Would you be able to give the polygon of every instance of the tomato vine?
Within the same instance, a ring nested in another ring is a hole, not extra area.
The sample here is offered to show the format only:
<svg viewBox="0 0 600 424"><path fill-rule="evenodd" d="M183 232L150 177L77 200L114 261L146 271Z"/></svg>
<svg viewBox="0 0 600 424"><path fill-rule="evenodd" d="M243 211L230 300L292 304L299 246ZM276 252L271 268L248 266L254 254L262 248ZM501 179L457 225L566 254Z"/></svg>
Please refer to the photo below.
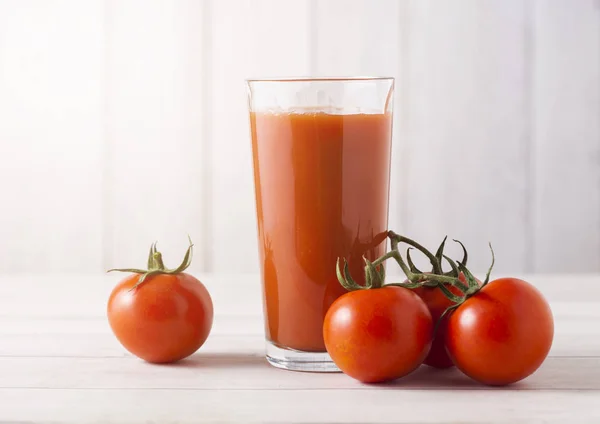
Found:
<svg viewBox="0 0 600 424"><path fill-rule="evenodd" d="M440 319L452 310L456 308L488 284L495 261L495 255L490 243L492 262L481 285L472 273L467 267L468 253L463 243L457 240L452 240L461 245L463 252L463 258L459 261L455 261L443 253L447 237L445 237L435 253L433 253L419 243L407 237L398 234L390 230L387 234L391 244L391 250L382 256L373 261L363 257L365 264L365 285L360 285L350 275L348 262L343 258L343 267L341 267L339 257L336 266L336 274L340 283L347 291L375 289L385 286L396 286L411 289L423 287L437 287L454 304L445 311ZM389 259L394 259L406 276L407 281L398 283L385 283L385 268L382 264ZM432 266L432 272L426 273L419 270L412 260L410 253L412 249L418 250L428 258ZM407 244L406 261L402 256L399 248L400 244ZM443 273L442 264L443 259L450 265L451 271ZM454 294L447 286L456 287L462 295ZM459 277L461 273L465 276L466 284L461 281Z"/></svg>

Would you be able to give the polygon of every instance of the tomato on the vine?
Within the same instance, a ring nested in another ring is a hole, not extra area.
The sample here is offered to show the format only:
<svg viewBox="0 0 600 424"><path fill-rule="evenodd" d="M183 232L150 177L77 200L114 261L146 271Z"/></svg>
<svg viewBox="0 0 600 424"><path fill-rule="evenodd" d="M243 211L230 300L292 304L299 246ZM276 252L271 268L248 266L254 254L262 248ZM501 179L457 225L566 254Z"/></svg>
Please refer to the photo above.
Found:
<svg viewBox="0 0 600 424"><path fill-rule="evenodd" d="M134 269L110 270L134 273L123 279L113 290L108 301L107 312L109 323L113 332L122 345L131 353L151 363L164 363L178 361L194 353L204 344L212 328L213 316L213 304L209 293L203 284L193 276L183 272L190 264L192 247L191 242L181 265L175 269L166 269L163 263L161 253L156 250L156 244L152 245L148 262L148 270Z"/></svg>
<svg viewBox="0 0 600 424"><path fill-rule="evenodd" d="M323 335L326 348L334 363L346 374L364 383L373 383L393 380L408 374L419 366L429 351L433 329L433 321L425 303L409 289L393 286L381 287L382 277L367 288L358 286L345 274L341 278L338 266L338 276L342 284L349 292L338 298L329 309L324 320Z"/></svg>
<svg viewBox="0 0 600 424"><path fill-rule="evenodd" d="M479 382L490 385L507 385L523 379L535 372L541 365L550 351L554 333L553 317L549 305L540 292L530 284L517 278L503 278L488 282L494 263L494 253L492 249L492 263L483 282L476 279L466 266L466 248L463 261L457 263L443 254L443 241L436 256L415 241L389 231L388 235L391 240L392 251L373 262L378 263L394 257L408 278L402 285L415 290L423 296L434 316L444 305L450 305L442 313L436 324L436 338L445 335L444 342L448 357L463 373ZM406 265L398 249L399 243L406 243L420 251L428 257L434 269L430 274L416 270L408 252ZM452 273L442 273L441 258L445 258L452 267ZM436 356L437 364L443 364L441 356ZM449 300L443 300L441 295Z"/></svg>
<svg viewBox="0 0 600 424"><path fill-rule="evenodd" d="M526 378L538 369L548 354L552 344L554 329L553 317L548 303L536 288L523 280L512 278L502 278L490 282L462 303L448 318L446 333L446 349L453 363L464 373L475 380L488 385L507 385Z"/></svg>

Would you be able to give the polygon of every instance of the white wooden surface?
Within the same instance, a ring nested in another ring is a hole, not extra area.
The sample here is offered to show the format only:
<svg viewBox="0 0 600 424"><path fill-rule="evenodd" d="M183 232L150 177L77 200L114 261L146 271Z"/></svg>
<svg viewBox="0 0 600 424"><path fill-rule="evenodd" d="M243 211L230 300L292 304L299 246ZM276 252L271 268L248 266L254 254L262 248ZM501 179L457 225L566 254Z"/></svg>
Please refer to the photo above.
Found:
<svg viewBox="0 0 600 424"><path fill-rule="evenodd" d="M0 210L0 272L28 272L33 264L48 272L99 272L113 266L138 261L138 253L156 238L169 250L184 246L188 232L197 244L196 265L206 272L255 272L258 268L249 134L243 78L252 76L384 74L397 77L390 227L435 245L446 233L473 246L472 265L483 270L490 259L484 246L493 241L499 256L498 270L529 272L600 272L600 35L600 7L597 0L476 1L390 0L128 0L0 0L0 152L5 160L0 168L0 187L6 200ZM238 256L232 260L229 249L235 242Z"/></svg>
<svg viewBox="0 0 600 424"><path fill-rule="evenodd" d="M173 365L150 365L128 354L111 334L105 316L105 305L108 295L120 276L1 276L0 282L0 422L71 423L190 423L194 422L341 423L375 422L388 423L592 423L600 421L600 331L597 325L600 315L600 275L580 276L541 276L526 278L542 290L551 303L556 323L556 334L550 357L533 376L511 387L496 389L477 385L456 371L436 372L424 366L408 377L390 384L375 386L363 385L342 374L314 374L283 371L269 366L263 358L263 341L259 278L255 275L201 275L213 297L216 313L215 325L207 343L189 359Z"/></svg>

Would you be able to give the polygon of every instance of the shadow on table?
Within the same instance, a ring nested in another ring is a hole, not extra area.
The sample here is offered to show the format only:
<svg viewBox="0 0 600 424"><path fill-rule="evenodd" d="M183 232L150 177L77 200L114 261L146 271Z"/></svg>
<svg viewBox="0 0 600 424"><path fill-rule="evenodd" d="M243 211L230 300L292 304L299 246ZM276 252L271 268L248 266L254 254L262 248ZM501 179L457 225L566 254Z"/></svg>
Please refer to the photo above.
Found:
<svg viewBox="0 0 600 424"><path fill-rule="evenodd" d="M423 365L409 375L389 383L371 384L361 384L350 378L339 373L318 375L309 373L295 373L279 370L282 380L289 382L300 378L304 382L313 380L322 387L353 389L363 389L370 388L388 390L539 390L600 390L600 358L592 357L549 357L538 371L524 380L508 386L496 387L483 385L472 380L455 368L440 370ZM221 353L209 352L205 353L199 352L177 363L162 366L169 367L197 369L208 368L228 369L235 368L260 369L266 372L276 369L269 365L263 354L248 354L225 352Z"/></svg>
<svg viewBox="0 0 600 424"><path fill-rule="evenodd" d="M406 377L390 382L376 385L381 388L394 389L443 389L450 388L458 390L465 389L469 390L478 389L499 389L495 387L482 385L474 381L463 374L455 368L443 369L436 369L426 366L422 366ZM518 384L512 387L517 388Z"/></svg>
<svg viewBox="0 0 600 424"><path fill-rule="evenodd" d="M241 367L245 368L250 367L267 367L268 365L265 359L264 355L259 355L232 353L198 353L175 363L161 365L166 367L187 368L234 368Z"/></svg>
<svg viewBox="0 0 600 424"><path fill-rule="evenodd" d="M521 381L511 385L495 387L483 385L472 380L455 368L439 370L424 365L406 377L387 383L376 385L378 387L390 389L442 389L465 390L600 390L600 358L588 357L549 357L545 362L534 374Z"/></svg>

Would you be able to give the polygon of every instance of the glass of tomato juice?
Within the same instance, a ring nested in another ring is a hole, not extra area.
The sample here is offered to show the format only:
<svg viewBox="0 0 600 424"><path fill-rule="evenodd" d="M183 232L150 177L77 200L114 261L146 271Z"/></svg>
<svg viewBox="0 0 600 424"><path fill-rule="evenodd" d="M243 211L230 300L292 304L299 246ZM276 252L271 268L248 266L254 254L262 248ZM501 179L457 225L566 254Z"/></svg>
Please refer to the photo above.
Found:
<svg viewBox="0 0 600 424"><path fill-rule="evenodd" d="M336 259L348 259L351 275L360 283L364 283L364 256L372 261L385 253L388 212L394 79L386 77L356 77L352 78L317 78L253 79L247 80L249 102L259 249L267 345L266 358L273 366L290 370L326 372L338 370L327 353L324 343L322 329L324 317L331 304L346 291L336 279Z"/></svg>

